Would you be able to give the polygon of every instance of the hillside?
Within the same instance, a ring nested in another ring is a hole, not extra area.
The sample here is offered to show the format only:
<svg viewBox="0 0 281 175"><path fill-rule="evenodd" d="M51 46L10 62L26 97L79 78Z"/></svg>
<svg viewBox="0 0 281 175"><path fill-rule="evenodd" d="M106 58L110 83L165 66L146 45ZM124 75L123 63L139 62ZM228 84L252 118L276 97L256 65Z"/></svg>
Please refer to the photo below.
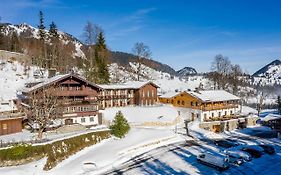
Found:
<svg viewBox="0 0 281 175"><path fill-rule="evenodd" d="M0 43L0 49L4 50L24 53L34 58L37 53L38 55L39 35L39 31L38 29L27 24L14 25L6 23L2 23L0 26L0 32L3 36L2 40L5 42ZM74 60L70 60L66 62L73 62L74 65L70 66L81 66L81 59L86 59L87 51L87 46L73 36L67 33L58 30L59 38L60 42L59 49L61 53L60 57L67 58L67 59L71 58ZM110 51L109 64L115 63L126 68L128 67L130 62L135 62L138 60L134 55L127 53L115 51ZM162 72L166 72L170 74L175 74L175 70L167 65L151 59L143 59L142 64ZM45 30L47 41L45 42L50 42L51 38L49 32ZM59 65L65 65L66 60L61 59ZM49 50L55 50L50 47Z"/></svg>
<svg viewBox="0 0 281 175"><path fill-rule="evenodd" d="M253 74L253 84L256 85L266 86L281 85L281 61L279 60L275 60L260 69Z"/></svg>
<svg viewBox="0 0 281 175"><path fill-rule="evenodd" d="M185 67L181 69L176 72L176 75L181 78L186 78L191 75L196 75L197 73L197 72L194 68L190 67Z"/></svg>

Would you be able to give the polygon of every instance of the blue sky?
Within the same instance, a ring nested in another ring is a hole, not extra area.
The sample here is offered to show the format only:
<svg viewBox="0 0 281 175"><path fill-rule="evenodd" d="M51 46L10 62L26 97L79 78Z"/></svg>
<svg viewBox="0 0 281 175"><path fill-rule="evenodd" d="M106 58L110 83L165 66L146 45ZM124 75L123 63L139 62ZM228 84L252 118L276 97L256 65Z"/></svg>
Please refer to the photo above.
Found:
<svg viewBox="0 0 281 175"><path fill-rule="evenodd" d="M209 71L212 60L216 54L222 54L229 57L232 63L240 64L245 71L252 73L256 70L275 59L280 59L281 51L281 12L280 14L281 1L267 0L185 0L83 0L19 0L15 1L9 0L0 0L0 14L2 21L17 24L25 22L34 26L38 26L38 10L44 11L46 26L53 20L57 24L60 30L67 32L81 39L83 28L87 21L91 21L102 26L105 32L107 43L110 49L127 52L131 52L133 46L135 42L143 42L151 48L153 59L168 64L176 70L186 66L191 66L195 68L200 72Z"/></svg>

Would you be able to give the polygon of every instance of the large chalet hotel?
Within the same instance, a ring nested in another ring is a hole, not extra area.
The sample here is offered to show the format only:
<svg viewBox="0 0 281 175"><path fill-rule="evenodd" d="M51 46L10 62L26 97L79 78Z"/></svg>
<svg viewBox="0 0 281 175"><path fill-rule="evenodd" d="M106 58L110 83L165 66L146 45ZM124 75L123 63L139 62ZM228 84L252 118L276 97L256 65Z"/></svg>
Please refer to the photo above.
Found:
<svg viewBox="0 0 281 175"><path fill-rule="evenodd" d="M154 105L157 101L157 85L151 82L134 82L117 85L97 85L88 81L80 76L75 74L66 74L62 75L58 75L50 78L42 82L30 83L22 91L22 105L28 118L28 106L32 105L32 94L37 93L39 94L43 91L54 91L53 96L55 96L63 101L62 105L63 111L61 116L62 124L69 124L78 123L87 126L93 126L102 124L102 117L98 110L110 107L118 107L130 105Z"/></svg>

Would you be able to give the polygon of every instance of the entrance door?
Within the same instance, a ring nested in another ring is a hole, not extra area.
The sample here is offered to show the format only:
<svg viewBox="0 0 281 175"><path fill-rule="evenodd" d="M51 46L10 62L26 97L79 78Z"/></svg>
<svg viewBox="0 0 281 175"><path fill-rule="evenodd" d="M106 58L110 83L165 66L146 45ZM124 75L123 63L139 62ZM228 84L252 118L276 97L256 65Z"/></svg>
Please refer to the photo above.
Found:
<svg viewBox="0 0 281 175"><path fill-rule="evenodd" d="M73 119L66 119L65 122L66 125L70 125L73 124Z"/></svg>

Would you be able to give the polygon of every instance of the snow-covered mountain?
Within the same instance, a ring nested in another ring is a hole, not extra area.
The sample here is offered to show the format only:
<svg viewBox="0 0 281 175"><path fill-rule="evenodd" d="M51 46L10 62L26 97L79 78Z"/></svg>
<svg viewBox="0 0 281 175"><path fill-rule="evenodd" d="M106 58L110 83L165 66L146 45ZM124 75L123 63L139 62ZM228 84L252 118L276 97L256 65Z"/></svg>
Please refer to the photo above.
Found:
<svg viewBox="0 0 281 175"><path fill-rule="evenodd" d="M5 36L9 38L13 39L13 34L15 34L20 38L23 40L39 39L39 29L25 23L18 25L14 25L6 23L4 24L0 24L1 28L1 33ZM67 33L60 31L58 31L59 38L61 42L65 45L71 45L73 49L72 52L72 56L74 57L85 58L85 55L83 51L82 52L83 43L73 36ZM49 30L45 30L46 37L46 41L49 42L50 40L50 35L48 31ZM23 52L27 54L29 54L29 50L25 48L21 48L19 49L24 49Z"/></svg>
<svg viewBox="0 0 281 175"><path fill-rule="evenodd" d="M279 60L274 60L274 61L268 64L253 74L253 84L255 85L259 85L263 86L268 85L270 86L275 85L281 85L281 61Z"/></svg>
<svg viewBox="0 0 281 175"><path fill-rule="evenodd" d="M196 75L197 73L197 72L194 68L190 67L185 67L181 69L176 72L176 75L181 78L185 78L191 75Z"/></svg>
<svg viewBox="0 0 281 175"><path fill-rule="evenodd" d="M18 47L18 51L28 55L32 55L32 52L36 52L36 43L39 38L39 29L31 26L25 23L18 25L14 25L6 23L0 23L0 34L2 33L4 36L4 40L6 44L0 45L0 49L5 50L11 51L11 43L20 40L20 44L16 43L16 47ZM68 54L64 57L68 58L71 57L77 60L75 64L79 64L82 62L78 59L86 59L87 45L85 45L79 40L73 36L65 32L58 31L60 41L64 46L62 50ZM130 62L137 62L137 57L131 54L122 52L114 51L110 51L109 58L109 63L116 63L120 66L126 67L130 67ZM168 65L159 62L151 59L143 59L142 63L148 67L149 67L162 72L166 72L171 74L175 74L175 70ZM46 36L46 42L50 42L50 35L48 31L49 30L45 30ZM14 37L15 33L17 38Z"/></svg>

